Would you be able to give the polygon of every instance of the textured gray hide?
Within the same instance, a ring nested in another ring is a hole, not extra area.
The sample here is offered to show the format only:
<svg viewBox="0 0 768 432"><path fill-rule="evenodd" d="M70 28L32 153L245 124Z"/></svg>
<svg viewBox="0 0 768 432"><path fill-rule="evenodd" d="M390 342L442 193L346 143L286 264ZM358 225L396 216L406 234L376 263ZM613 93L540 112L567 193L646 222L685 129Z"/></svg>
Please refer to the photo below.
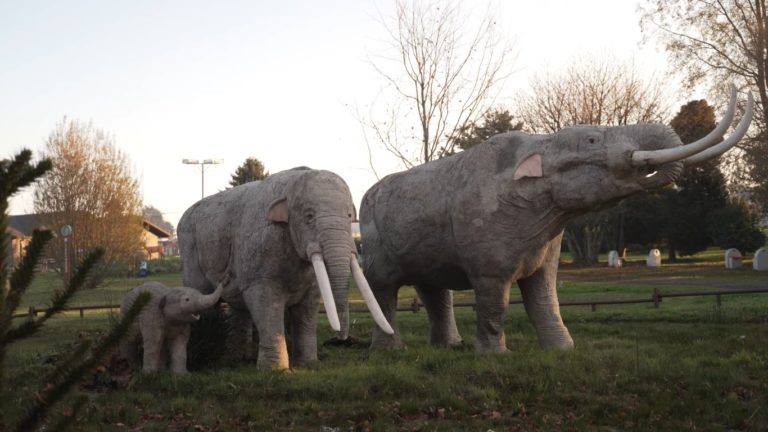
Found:
<svg viewBox="0 0 768 432"><path fill-rule="evenodd" d="M290 367L284 331L284 314L287 310L291 334L290 366L317 361L316 329L320 294L309 257L318 251L323 254L341 323L340 338L346 338L348 329L348 284L350 273L350 260L356 252L351 235L351 226L355 213L350 193L344 181L332 172L297 168L273 174L261 182L253 182L224 191L201 200L186 211L179 222L178 233L183 265L184 284L205 292L211 290L215 281L230 279L222 296L240 316L247 310L256 326L259 338L258 363L259 367L280 368Z"/></svg>
<svg viewBox="0 0 768 432"><path fill-rule="evenodd" d="M683 164L675 161L656 168L634 167L629 163L633 150L653 150L683 145L676 134L667 126L652 124L609 128L589 126L570 127L552 135L533 135L517 132L498 135L472 149L386 177L372 187L363 198L360 214L365 274L387 319L394 324L398 288L403 285L415 285L429 315L431 344L452 345L462 342L453 317L451 290L475 289L477 308L476 350L487 352L506 351L503 320L511 286L515 281L519 285L527 314L535 327L541 347L573 347L573 342L560 316L556 290L556 275L564 226L572 218L585 212L608 206L633 193L668 184L680 174ZM374 329L372 348L394 348L402 346L398 331L392 337Z"/></svg>
<svg viewBox="0 0 768 432"><path fill-rule="evenodd" d="M187 372L187 345L190 333L190 324L200 318L196 315L216 303L221 293L220 289L209 295L203 295L199 292L190 288L170 288L158 282L148 282L131 290L123 299L120 310L123 315L133 304L140 293L148 291L151 295L151 301L145 306L130 332L121 344L121 352L134 367L139 363L139 347L143 345L143 372L151 372L169 366L174 373L183 374Z"/></svg>

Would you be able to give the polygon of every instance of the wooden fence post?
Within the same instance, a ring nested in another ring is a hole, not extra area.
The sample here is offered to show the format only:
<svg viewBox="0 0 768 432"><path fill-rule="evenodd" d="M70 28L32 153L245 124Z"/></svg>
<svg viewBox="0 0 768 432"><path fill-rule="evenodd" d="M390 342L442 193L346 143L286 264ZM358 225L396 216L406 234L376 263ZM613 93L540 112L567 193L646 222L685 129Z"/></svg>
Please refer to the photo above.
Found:
<svg viewBox="0 0 768 432"><path fill-rule="evenodd" d="M654 288L653 295L652 300L653 298L654 307L657 308L659 307L659 303L662 301L662 297L660 292L658 288Z"/></svg>

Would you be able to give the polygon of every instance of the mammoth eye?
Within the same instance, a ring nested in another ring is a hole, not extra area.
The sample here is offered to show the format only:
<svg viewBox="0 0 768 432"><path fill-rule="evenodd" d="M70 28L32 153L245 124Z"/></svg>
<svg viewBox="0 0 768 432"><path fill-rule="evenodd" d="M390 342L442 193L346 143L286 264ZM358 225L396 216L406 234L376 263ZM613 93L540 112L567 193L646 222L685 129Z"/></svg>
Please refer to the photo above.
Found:
<svg viewBox="0 0 768 432"><path fill-rule="evenodd" d="M186 297L185 300L186 302L190 302L188 301L192 300L188 297Z"/></svg>
<svg viewBox="0 0 768 432"><path fill-rule="evenodd" d="M352 214L350 213L348 213L348 217L351 218L352 218Z"/></svg>
<svg viewBox="0 0 768 432"><path fill-rule="evenodd" d="M307 223L309 223L313 221L315 216L314 213L309 213L305 214L305 219Z"/></svg>
<svg viewBox="0 0 768 432"><path fill-rule="evenodd" d="M588 137L588 141L590 144L594 144L596 141L596 139L594 137L590 137L589 139Z"/></svg>

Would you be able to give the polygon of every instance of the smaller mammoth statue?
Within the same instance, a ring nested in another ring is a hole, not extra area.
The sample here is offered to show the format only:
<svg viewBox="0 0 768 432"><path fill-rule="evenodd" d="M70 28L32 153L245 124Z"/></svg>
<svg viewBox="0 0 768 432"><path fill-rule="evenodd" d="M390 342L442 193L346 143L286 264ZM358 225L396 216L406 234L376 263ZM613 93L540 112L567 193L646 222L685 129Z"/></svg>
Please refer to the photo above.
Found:
<svg viewBox="0 0 768 432"><path fill-rule="evenodd" d="M187 344L189 339L191 323L199 319L199 313L217 303L223 289L221 283L212 294L204 295L194 289L185 287L177 288L170 288L158 282L148 282L132 289L124 298L120 306L121 314L125 314L142 292L149 292L152 298L142 311L129 334L121 345L121 353L135 367L139 362L139 347L143 345L143 372L152 372L170 365L171 371L177 374L187 373Z"/></svg>

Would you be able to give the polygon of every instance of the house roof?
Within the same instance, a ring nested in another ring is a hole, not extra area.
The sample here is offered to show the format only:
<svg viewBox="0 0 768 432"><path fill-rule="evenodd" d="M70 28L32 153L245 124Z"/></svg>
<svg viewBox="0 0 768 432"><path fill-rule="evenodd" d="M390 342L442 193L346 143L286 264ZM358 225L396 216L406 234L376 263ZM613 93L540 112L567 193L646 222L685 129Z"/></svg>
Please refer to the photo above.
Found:
<svg viewBox="0 0 768 432"><path fill-rule="evenodd" d="M42 224L39 215L35 214L27 214L23 215L12 215L8 216L8 226L15 232L27 237L32 235L35 230L42 228Z"/></svg>
<svg viewBox="0 0 768 432"><path fill-rule="evenodd" d="M24 234L10 226L6 227L6 231L11 237L16 238L21 238L28 237L24 235Z"/></svg>
<svg viewBox="0 0 768 432"><path fill-rule="evenodd" d="M9 231L12 235L17 237L21 236L28 237L37 229L45 229L38 214L27 214L25 215L12 215L8 217L8 221ZM143 227L159 238L167 238L171 237L171 234L162 228L146 220L143 220Z"/></svg>
<svg viewBox="0 0 768 432"><path fill-rule="evenodd" d="M162 228L145 219L143 223L144 228L159 238L167 238L171 237L171 233L170 233Z"/></svg>

